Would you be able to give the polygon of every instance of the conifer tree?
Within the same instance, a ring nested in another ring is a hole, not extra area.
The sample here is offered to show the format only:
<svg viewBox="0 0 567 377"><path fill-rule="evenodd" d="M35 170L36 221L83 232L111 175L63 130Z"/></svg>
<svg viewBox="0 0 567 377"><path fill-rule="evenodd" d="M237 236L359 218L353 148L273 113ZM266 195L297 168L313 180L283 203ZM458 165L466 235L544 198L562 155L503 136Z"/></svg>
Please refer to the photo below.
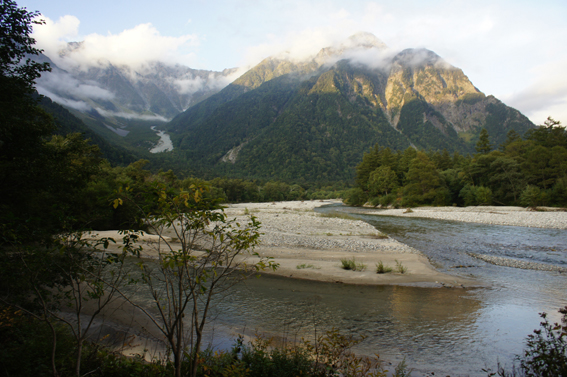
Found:
<svg viewBox="0 0 567 377"><path fill-rule="evenodd" d="M492 149L492 147L490 143L488 131L484 128L483 128L480 133L478 143L477 141L476 147L476 151L481 154L485 154L489 153Z"/></svg>

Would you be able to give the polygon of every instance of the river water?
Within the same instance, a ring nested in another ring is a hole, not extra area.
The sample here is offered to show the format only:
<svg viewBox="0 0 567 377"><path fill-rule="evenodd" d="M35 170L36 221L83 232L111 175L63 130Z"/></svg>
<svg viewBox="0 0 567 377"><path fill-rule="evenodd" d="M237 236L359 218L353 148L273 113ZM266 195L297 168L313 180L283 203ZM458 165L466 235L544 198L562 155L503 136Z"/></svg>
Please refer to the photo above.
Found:
<svg viewBox="0 0 567 377"><path fill-rule="evenodd" d="M170 151L172 151L174 147L171 139L169 135L163 131L157 131L157 135L161 138L160 139L156 145L151 149L150 148L150 153L160 153ZM156 131L156 127L152 125L151 129L155 131Z"/></svg>
<svg viewBox="0 0 567 377"><path fill-rule="evenodd" d="M559 321L557 310L567 304L567 274L495 266L469 256L467 252L499 256L567 267L567 235L565 231L557 230L465 223L427 219L376 216L372 210L361 211L342 206L317 209L322 212L350 212L352 216L368 222L384 233L423 252L439 270L456 275L476 278L489 286L481 288L454 289L446 288L423 288L403 286L361 286L304 281L270 276L250 280L239 286L217 306L215 323L252 332L256 330L293 339L313 336L335 326L347 333L363 335L367 338L357 346L357 352L370 355L378 353L382 359L395 364L405 358L407 364L415 369L413 376L429 374L459 376L486 376L482 369L488 367L494 369L498 361L510 368L515 356L522 352L526 336L539 326L539 312L547 312L552 321Z"/></svg>

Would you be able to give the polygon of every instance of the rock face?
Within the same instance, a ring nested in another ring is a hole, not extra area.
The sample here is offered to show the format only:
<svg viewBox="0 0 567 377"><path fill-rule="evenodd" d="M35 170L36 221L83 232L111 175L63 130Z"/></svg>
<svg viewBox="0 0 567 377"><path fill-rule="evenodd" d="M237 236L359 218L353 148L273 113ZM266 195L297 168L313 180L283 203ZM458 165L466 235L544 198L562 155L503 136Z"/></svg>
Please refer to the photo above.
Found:
<svg viewBox="0 0 567 377"><path fill-rule="evenodd" d="M298 180L322 180L351 179L363 153L376 144L397 150L411 147L472 153L481 129L486 127L493 145L502 144L510 128L521 134L534 126L526 117L491 96L486 96L473 85L463 71L450 65L433 52L425 49L408 49L394 54L372 34L362 33L351 37L341 45L322 49L310 59L299 61L284 55L267 58L218 93L175 117L167 126L177 146L192 163L206 169L243 177Z"/></svg>

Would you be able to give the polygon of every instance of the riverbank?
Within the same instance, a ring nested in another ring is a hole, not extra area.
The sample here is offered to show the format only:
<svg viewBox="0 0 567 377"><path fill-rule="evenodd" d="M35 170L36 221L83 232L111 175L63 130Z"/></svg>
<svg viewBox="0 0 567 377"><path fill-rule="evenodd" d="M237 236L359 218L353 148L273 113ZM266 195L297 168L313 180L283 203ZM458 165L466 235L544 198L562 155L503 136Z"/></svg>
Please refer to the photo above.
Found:
<svg viewBox="0 0 567 377"><path fill-rule="evenodd" d="M367 223L350 218L346 215L340 216L325 215L315 212L314 208L325 205L341 203L337 200L319 200L315 201L301 201L262 203L244 203L228 205L224 210L229 219L236 219L242 223L252 214L262 223L260 245L253 250L263 257L272 257L279 266L275 271L270 270L263 273L287 277L325 282L367 285L405 285L429 287L452 287L459 288L483 285L478 281L439 272L430 263L427 257L420 252L383 234ZM155 257L157 236L145 234L140 240L144 247L142 255L148 257ZM118 241L122 238L116 231L102 231L91 234L91 238L111 237ZM342 269L342 260L353 260L361 269L357 271ZM391 272L378 274L375 267L380 263L391 268ZM173 237L171 245L174 250L180 248ZM256 257L248 256L248 260L253 263ZM399 265L405 271L400 273Z"/></svg>
<svg viewBox="0 0 567 377"><path fill-rule="evenodd" d="M374 210L372 215L413 217L417 217L456 221L489 224L496 225L531 227L557 229L567 229L567 211L557 208L543 207L539 210L532 210L527 208L507 206L500 207L494 206L474 206L472 207L424 207L412 208L410 212L406 209L396 209ZM367 212L367 209L360 209L360 211Z"/></svg>
<svg viewBox="0 0 567 377"><path fill-rule="evenodd" d="M422 253L383 234L367 223L344 216L338 217L321 214L313 211L315 207L342 202L336 200L319 200L315 201L301 201L262 203L243 203L230 205L224 210L229 218L243 219L252 214L262 223L262 234L260 246L255 249L261 256L272 257L279 266L278 270L265 273L288 277L337 283L372 285L406 285L436 287L463 287L481 285L477 281L438 272ZM343 259L350 259L366 267L361 271L344 270L341 266ZM376 273L376 265L382 261L383 265L393 268L392 272L380 274ZM403 274L395 270L398 264L408 269Z"/></svg>

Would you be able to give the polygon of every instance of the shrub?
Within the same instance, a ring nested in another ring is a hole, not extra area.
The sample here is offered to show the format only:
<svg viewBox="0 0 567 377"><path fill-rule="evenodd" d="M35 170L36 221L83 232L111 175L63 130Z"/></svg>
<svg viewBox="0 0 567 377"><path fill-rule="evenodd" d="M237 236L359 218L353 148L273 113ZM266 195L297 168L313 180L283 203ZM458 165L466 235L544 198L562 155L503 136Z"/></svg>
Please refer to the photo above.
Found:
<svg viewBox="0 0 567 377"><path fill-rule="evenodd" d="M489 369L483 369L489 376L512 377L516 376L537 377L567 376L567 306L558 311L563 315L560 323L551 324L547 318L547 313L540 313L540 317L544 320L540 323L540 329L533 330L533 334L528 335L524 352L516 357L520 364L519 370L514 366L511 372L506 371L499 363L495 372L493 372Z"/></svg>
<svg viewBox="0 0 567 377"><path fill-rule="evenodd" d="M385 207L389 205L390 205L396 201L396 194L390 193L390 194L383 196L379 198L379 204Z"/></svg>
<svg viewBox="0 0 567 377"><path fill-rule="evenodd" d="M367 199L367 197L363 190L359 188L355 188L348 190L345 194L345 203L352 206L360 206L364 205Z"/></svg>
<svg viewBox="0 0 567 377"><path fill-rule="evenodd" d="M372 206L376 207L381 204L381 197L374 197L370 199L369 202Z"/></svg>
<svg viewBox="0 0 567 377"><path fill-rule="evenodd" d="M520 197L520 201L523 206L534 208L542 204L543 200L543 196L541 190L537 186L529 185L522 191Z"/></svg>
<svg viewBox="0 0 567 377"><path fill-rule="evenodd" d="M563 314L562 325L549 323L546 313L539 314L543 320L540 324L540 329L533 331L535 332L527 337L526 348L523 355L519 357L520 361L520 367L525 374L529 376L567 376L567 306L559 311Z"/></svg>
<svg viewBox="0 0 567 377"><path fill-rule="evenodd" d="M482 186L478 186L480 187L476 187L475 194L476 201L478 205L488 205L492 204L492 192L490 188Z"/></svg>

